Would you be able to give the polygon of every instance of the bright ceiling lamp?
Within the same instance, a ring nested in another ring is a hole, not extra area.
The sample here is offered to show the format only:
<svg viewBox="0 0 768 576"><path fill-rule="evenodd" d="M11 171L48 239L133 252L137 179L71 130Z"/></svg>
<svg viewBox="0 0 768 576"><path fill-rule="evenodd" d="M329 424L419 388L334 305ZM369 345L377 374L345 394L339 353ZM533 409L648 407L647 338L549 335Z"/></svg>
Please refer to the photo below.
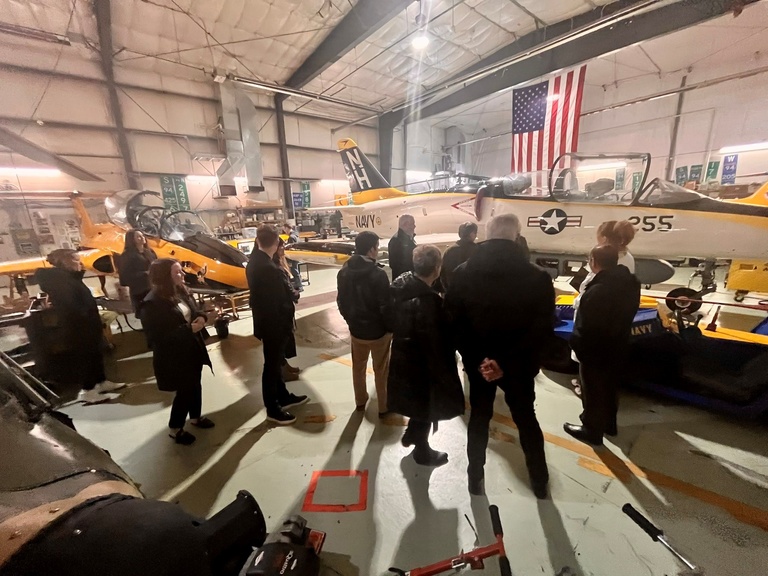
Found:
<svg viewBox="0 0 768 576"><path fill-rule="evenodd" d="M422 50L426 49L430 42L428 35L422 31L418 35L414 36L411 43L413 48L416 50Z"/></svg>
<svg viewBox="0 0 768 576"><path fill-rule="evenodd" d="M606 170L624 168L627 166L626 162L609 162L609 163L586 165L584 165L577 167L577 171L583 172L587 171L591 171Z"/></svg>
<svg viewBox="0 0 768 576"><path fill-rule="evenodd" d="M728 146L724 147L719 150L719 153L724 154L734 154L738 153L745 152L755 151L768 149L768 142L760 142L762 143L746 144L747 145Z"/></svg>
<svg viewBox="0 0 768 576"><path fill-rule="evenodd" d="M0 176L16 176L39 177L56 177L61 176L61 171L57 169L33 168L0 167Z"/></svg>
<svg viewBox="0 0 768 576"><path fill-rule="evenodd" d="M418 31L416 35L413 38L411 42L413 48L420 51L425 49L430 44L430 39L426 32L427 18L422 9L422 0L419 0L419 12L415 19L416 24Z"/></svg>

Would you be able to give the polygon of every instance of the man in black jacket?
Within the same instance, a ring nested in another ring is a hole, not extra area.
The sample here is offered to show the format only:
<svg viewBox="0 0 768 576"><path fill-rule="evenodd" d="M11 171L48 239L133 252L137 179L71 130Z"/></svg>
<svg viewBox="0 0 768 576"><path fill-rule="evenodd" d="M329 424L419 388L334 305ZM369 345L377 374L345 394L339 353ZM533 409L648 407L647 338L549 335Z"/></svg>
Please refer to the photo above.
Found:
<svg viewBox="0 0 768 576"><path fill-rule="evenodd" d="M623 265L618 265L618 251L614 246L606 244L593 248L590 254L589 267L596 275L586 287L582 296L570 343L580 363L583 411L580 418L583 425L564 424L564 428L567 433L581 441L596 445L602 445L604 434L617 435L618 387L622 364L626 356L632 323L640 303L640 285L635 276Z"/></svg>
<svg viewBox="0 0 768 576"><path fill-rule="evenodd" d="M468 427L469 492L476 495L484 494L484 469L489 432L497 386L501 388L518 429L533 490L537 497L545 498L547 493L548 471L545 457L543 436L534 411L534 379L539 370L539 360L543 345L554 330L555 292L549 275L527 261L516 241L520 230L519 219L511 213L492 218L487 227L488 240L479 245L474 255L455 270L446 295L446 306L452 319L454 333L469 380L471 412Z"/></svg>
<svg viewBox="0 0 768 576"><path fill-rule="evenodd" d="M344 264L337 277L337 304L340 312L349 326L350 333L354 390L356 407L358 411L364 410L369 397L366 384L366 376L368 357L372 356L379 415L383 416L388 413L387 398L387 385L392 335L387 318L390 304L389 281L385 271L375 262L378 254L379 238L374 232L364 231L355 238L355 254Z"/></svg>
<svg viewBox="0 0 768 576"><path fill-rule="evenodd" d="M264 366L262 378L262 392L268 420L280 425L288 425L294 423L297 419L286 410L309 401L306 395L299 396L288 392L282 377L281 368L287 343L293 329L293 317L295 309L290 286L286 277L277 267L272 260L278 246L279 237L276 229L269 225L261 225L257 230L256 241L259 247L251 253L246 270L246 276L250 291L250 304L253 314L254 337L263 340Z"/></svg>
<svg viewBox="0 0 768 576"><path fill-rule="evenodd" d="M455 244L447 249L443 257L440 279L443 289L447 290L453 271L460 265L468 260L475 251L478 245L475 242L477 236L478 228L477 224L472 222L464 222L458 229L459 239Z"/></svg>
<svg viewBox="0 0 768 576"><path fill-rule="evenodd" d="M388 255L389 265L391 269L393 281L402 274L409 271L413 271L413 251L416 246L414 238L416 225L415 224L415 218L409 214L404 214L399 217L398 226L398 231L390 240L388 244Z"/></svg>

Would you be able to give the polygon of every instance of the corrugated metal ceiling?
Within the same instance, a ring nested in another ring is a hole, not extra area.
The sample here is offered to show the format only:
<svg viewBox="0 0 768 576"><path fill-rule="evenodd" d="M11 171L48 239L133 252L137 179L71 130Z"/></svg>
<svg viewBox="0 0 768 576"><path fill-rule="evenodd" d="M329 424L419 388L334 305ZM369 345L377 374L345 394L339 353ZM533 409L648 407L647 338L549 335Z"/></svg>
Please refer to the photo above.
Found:
<svg viewBox="0 0 768 576"><path fill-rule="evenodd" d="M283 84L353 7L358 0L112 0L112 27L116 69L139 69L155 71L165 75L208 81L214 69L271 83ZM410 45L420 4L415 2L335 62L303 89L385 109L404 100L413 91L439 82L538 27L578 15L612 0L560 0L551 3L532 0L424 0L423 10L428 17L431 42L427 49L418 53ZM2 21L71 36L73 47L55 47L60 53L78 51L82 58L98 62L96 23L87 0L9 0ZM328 105L294 99L285 103L288 110L302 108L305 112L328 111ZM338 109L339 117L360 115L355 111Z"/></svg>

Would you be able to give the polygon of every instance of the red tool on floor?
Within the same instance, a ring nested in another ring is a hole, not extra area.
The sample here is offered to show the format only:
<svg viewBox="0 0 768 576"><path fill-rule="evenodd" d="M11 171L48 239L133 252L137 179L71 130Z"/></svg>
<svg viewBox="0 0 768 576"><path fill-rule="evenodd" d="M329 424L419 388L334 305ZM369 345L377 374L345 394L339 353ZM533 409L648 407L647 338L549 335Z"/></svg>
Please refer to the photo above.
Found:
<svg viewBox="0 0 768 576"><path fill-rule="evenodd" d="M401 576L432 576L450 571L456 571L468 567L472 570L482 570L484 566L484 560L498 555L501 576L511 576L511 570L509 560L507 559L503 540L503 532L497 506L491 505L489 509L492 525L496 540L494 544L476 548L467 552L462 552L457 556L426 566L405 571L397 568L390 568L389 571Z"/></svg>

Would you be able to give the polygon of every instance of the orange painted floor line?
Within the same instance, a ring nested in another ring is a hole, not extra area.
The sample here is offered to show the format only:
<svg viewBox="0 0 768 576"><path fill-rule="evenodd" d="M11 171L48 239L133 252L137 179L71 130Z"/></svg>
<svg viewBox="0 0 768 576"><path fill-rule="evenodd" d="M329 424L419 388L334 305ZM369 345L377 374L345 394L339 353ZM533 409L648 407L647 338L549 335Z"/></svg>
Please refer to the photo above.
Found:
<svg viewBox="0 0 768 576"><path fill-rule="evenodd" d="M351 359L341 357L326 353L322 353L318 355L320 359L328 361L332 361L351 367L352 363ZM369 368L365 371L369 374L374 374L373 369Z"/></svg>
<svg viewBox="0 0 768 576"><path fill-rule="evenodd" d="M678 479L655 471L639 467L630 461L625 460L606 449L600 449L600 453L586 444L544 432L545 441L580 455L578 463L581 467L600 474L618 479L623 483L628 483L634 477L647 479L655 485L665 487L724 510L740 521L768 531L768 511L748 505L738 501ZM517 429L511 417L494 413L492 420L515 429Z"/></svg>
<svg viewBox="0 0 768 576"><path fill-rule="evenodd" d="M619 479L622 483L629 483L633 477L647 479L656 485L665 487L724 510L740 521L768 531L768 511L748 505L706 489L655 471L639 467L630 461L624 460L606 449L600 449L600 453L583 443L543 431L544 441L579 455L578 465L588 470L607 476ZM518 429L510 416L494 412L492 420L507 427ZM319 354L320 359L335 361L351 367L351 360L327 354ZM514 441L514 438L496 430L491 436L502 441ZM471 408L467 401L467 409Z"/></svg>
<svg viewBox="0 0 768 576"><path fill-rule="evenodd" d="M655 485L672 489L716 507L721 508L743 523L755 526L768 531L768 512L741 502L663 474L654 471L640 468L632 463L619 459L627 470L613 468L600 461L595 461L584 457L578 459L578 464L584 468L598 473L608 477L617 478L624 483L630 481L633 475L640 478L645 478Z"/></svg>

